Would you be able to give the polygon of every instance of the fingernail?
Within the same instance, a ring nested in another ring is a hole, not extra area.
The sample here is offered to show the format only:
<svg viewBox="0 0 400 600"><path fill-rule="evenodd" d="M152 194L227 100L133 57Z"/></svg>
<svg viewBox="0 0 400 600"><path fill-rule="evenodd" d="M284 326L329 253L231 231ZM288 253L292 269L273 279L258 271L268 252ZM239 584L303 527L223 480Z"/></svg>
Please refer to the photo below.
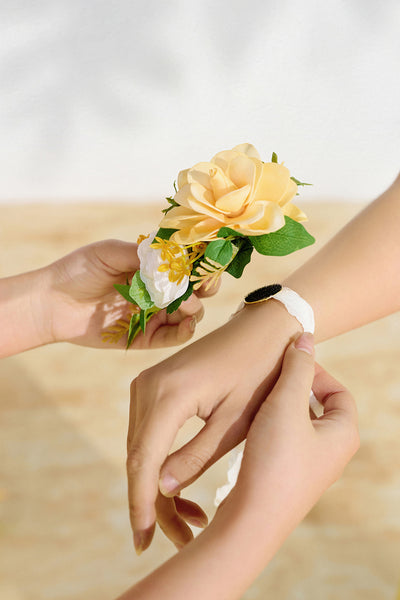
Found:
<svg viewBox="0 0 400 600"><path fill-rule="evenodd" d="M195 316L193 316L190 322L190 325L189 325L191 332L194 332L196 328L197 320Z"/></svg>
<svg viewBox="0 0 400 600"><path fill-rule="evenodd" d="M314 351L314 339L312 334L307 332L300 335L296 340L294 345L297 349L305 352L311 355L313 355Z"/></svg>
<svg viewBox="0 0 400 600"><path fill-rule="evenodd" d="M179 485L179 482L172 476L168 474L162 477L159 482L159 488L161 493L165 496L169 496L178 489Z"/></svg>
<svg viewBox="0 0 400 600"><path fill-rule="evenodd" d="M134 535L134 544L135 550L137 555L140 556L143 551L144 547L144 543L143 536L142 532L138 531L137 533L135 530Z"/></svg>

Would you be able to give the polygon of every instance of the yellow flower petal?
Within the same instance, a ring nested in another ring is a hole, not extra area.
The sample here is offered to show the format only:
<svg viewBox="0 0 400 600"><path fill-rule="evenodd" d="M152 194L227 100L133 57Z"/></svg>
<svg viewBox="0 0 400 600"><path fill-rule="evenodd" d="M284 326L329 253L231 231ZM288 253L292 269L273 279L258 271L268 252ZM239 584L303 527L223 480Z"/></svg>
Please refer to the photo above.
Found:
<svg viewBox="0 0 400 600"><path fill-rule="evenodd" d="M307 221L308 219L307 215L303 212L296 206L290 203L287 203L286 205L282 207L283 213L287 216L298 222Z"/></svg>
<svg viewBox="0 0 400 600"><path fill-rule="evenodd" d="M239 154L238 156L231 161L228 171L228 175L234 184L239 188L249 184L253 186L255 182L257 171L261 172L262 164L260 161L258 170L255 160Z"/></svg>
<svg viewBox="0 0 400 600"><path fill-rule="evenodd" d="M261 160L258 152L254 146L252 144L248 143L244 143L238 145L233 148L234 151L240 152L247 155L247 156Z"/></svg>
<svg viewBox="0 0 400 600"><path fill-rule="evenodd" d="M203 241L208 241L216 238L218 230L220 229L223 224L213 219L204 219L193 227L186 227L174 233L170 239L176 243L183 245L190 245L196 242Z"/></svg>
<svg viewBox="0 0 400 600"><path fill-rule="evenodd" d="M212 158L211 162L216 164L219 167L225 172L227 173L230 162L239 155L236 151L230 150L225 150L227 151L222 151L218 153Z"/></svg>
<svg viewBox="0 0 400 600"><path fill-rule="evenodd" d="M179 229L181 226L189 227L204 219L204 215L193 212L192 208L187 208L183 206L178 206L170 210L163 218L160 223L160 227L165 228Z"/></svg>
<svg viewBox="0 0 400 600"><path fill-rule="evenodd" d="M287 183L287 185L286 189L279 202L280 206L282 207L293 199L297 192L297 185L293 180L289 179Z"/></svg>
<svg viewBox="0 0 400 600"><path fill-rule="evenodd" d="M213 164L209 162L200 162L193 166L188 172L187 177L188 183L194 183L199 184L207 189L211 191L212 189L211 181L210 180L211 174L215 168Z"/></svg>
<svg viewBox="0 0 400 600"><path fill-rule="evenodd" d="M178 189L182 188L182 187L188 183L187 174L188 176L189 169L186 169L179 172L177 180Z"/></svg>
<svg viewBox="0 0 400 600"><path fill-rule="evenodd" d="M236 187L229 177L225 174L223 170L215 165L213 171L210 176L210 180L215 200L217 200L222 196L236 189Z"/></svg>
<svg viewBox="0 0 400 600"><path fill-rule="evenodd" d="M263 165L262 174L259 180L255 194L255 200L270 201L277 203L284 197L290 178L290 172L285 166L275 163L265 163Z"/></svg>
<svg viewBox="0 0 400 600"><path fill-rule="evenodd" d="M251 187L250 185L246 185L242 187L224 195L216 202L216 207L222 210L230 216L232 216L241 212L245 209Z"/></svg>
<svg viewBox="0 0 400 600"><path fill-rule="evenodd" d="M263 216L258 220L254 222L248 228L253 232L252 235L261 235L279 230L279 229L285 225L284 215L281 208L275 202L267 202L263 203L259 203L263 205Z"/></svg>

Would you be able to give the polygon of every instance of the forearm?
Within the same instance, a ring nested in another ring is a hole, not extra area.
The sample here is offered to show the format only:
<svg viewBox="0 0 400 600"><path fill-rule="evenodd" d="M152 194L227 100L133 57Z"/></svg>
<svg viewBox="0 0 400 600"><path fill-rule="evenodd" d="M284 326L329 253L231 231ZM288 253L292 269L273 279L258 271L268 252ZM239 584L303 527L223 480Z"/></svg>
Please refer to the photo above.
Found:
<svg viewBox="0 0 400 600"><path fill-rule="evenodd" d="M314 309L316 325L315 341L322 341L400 310L400 175L390 188L358 215L312 258L284 281L284 285L293 288L309 302Z"/></svg>
<svg viewBox="0 0 400 600"><path fill-rule="evenodd" d="M269 513L266 505L263 515L254 514L242 505L236 505L232 511L230 506L223 505L218 511L209 527L181 551L121 596L118 600L157 600L161 597L165 600L205 600L237 600L260 573L275 553L293 527L286 522L288 513L277 506L270 513L277 513L265 524L265 514ZM262 528L262 535L255 534L255 530L259 533Z"/></svg>
<svg viewBox="0 0 400 600"><path fill-rule="evenodd" d="M0 280L0 358L11 355L51 342L49 328L46 323L46 294L45 290L47 278L46 271L42 269Z"/></svg>

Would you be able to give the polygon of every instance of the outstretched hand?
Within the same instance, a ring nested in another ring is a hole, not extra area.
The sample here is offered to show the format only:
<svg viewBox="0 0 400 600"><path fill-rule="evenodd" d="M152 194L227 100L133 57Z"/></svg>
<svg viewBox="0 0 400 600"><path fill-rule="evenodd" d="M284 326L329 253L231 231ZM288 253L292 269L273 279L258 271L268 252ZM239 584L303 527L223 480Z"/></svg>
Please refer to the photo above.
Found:
<svg viewBox="0 0 400 600"><path fill-rule="evenodd" d="M137 254L137 244L114 240L106 240L82 247L45 268L45 274L49 283L50 309L43 317L45 321L43 326L50 330L51 341L67 341L85 346L100 348L124 348L126 344L126 335L114 345L103 343L101 335L106 329L120 320L129 322L132 305L123 299L113 286L124 283L139 269L139 260ZM132 348L153 348L177 345L188 341L193 335L197 322L202 318L204 310L198 296L210 295L200 293L192 295L177 311L169 315L163 310L153 316L146 328L146 335L140 333L133 342Z"/></svg>

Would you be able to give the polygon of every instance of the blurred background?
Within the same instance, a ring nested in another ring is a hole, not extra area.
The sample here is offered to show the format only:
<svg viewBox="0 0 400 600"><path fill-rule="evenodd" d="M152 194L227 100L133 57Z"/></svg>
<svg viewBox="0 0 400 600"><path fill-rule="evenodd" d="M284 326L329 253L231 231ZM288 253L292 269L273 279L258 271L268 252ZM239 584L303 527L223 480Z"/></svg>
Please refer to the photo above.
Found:
<svg viewBox="0 0 400 600"><path fill-rule="evenodd" d="M38 268L87 243L112 237L130 240L153 229L159 220L164 197L170 194L178 171L244 141L252 142L267 161L274 150L297 178L315 185L302 189L298 204L309 216L308 230L318 239L315 245L282 259L256 256L239 282L227 276L217 297L206 300L206 316L195 331L198 338L224 322L247 290L257 287L261 277L278 281L304 262L395 178L399 169L400 129L400 4L394 0L379 3L368 0L192 1L1 0L0 15L0 277ZM152 547L138 559L133 550L126 499L125 448L130 381L139 373L173 351L107 352L58 343L0 361L0 600L110 600L173 554L175 549L158 532ZM341 478L322 498L243 598L247 600L394 600L399 581L400 547L400 443L399 314L394 315L319 345L316 358L354 393L359 409L362 447ZM186 491L212 518L215 488L225 481L227 459L223 459ZM179 434L178 446L199 429L195 419Z"/></svg>
<svg viewBox="0 0 400 600"><path fill-rule="evenodd" d="M246 140L254 144L266 160L274 150L300 180L312 181L315 187L307 192L309 198L362 199L376 195L394 178L399 165L400 45L399 39L400 5L396 0L377 2L370 0L256 0L204 1L115 0L2 0L0 7L0 201L109 199L149 200L169 195L177 171Z"/></svg>

